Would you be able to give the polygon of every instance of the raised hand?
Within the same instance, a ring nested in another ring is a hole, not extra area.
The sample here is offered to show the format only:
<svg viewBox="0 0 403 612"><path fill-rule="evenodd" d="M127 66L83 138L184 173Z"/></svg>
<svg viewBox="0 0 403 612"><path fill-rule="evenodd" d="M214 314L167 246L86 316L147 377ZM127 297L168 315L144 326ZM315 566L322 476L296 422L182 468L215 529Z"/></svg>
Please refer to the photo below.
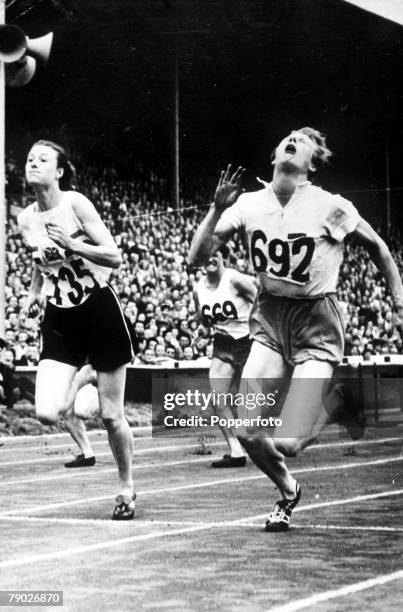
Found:
<svg viewBox="0 0 403 612"><path fill-rule="evenodd" d="M236 202L240 194L244 191L241 187L241 179L245 169L239 165L238 169L231 175L231 164L229 164L226 170L221 172L220 178L215 192L214 201L216 208L220 210L224 210Z"/></svg>
<svg viewBox="0 0 403 612"><path fill-rule="evenodd" d="M40 293L35 293L30 291L26 299L23 309L24 312L28 317L32 310L39 312L45 304L46 298L44 294Z"/></svg>

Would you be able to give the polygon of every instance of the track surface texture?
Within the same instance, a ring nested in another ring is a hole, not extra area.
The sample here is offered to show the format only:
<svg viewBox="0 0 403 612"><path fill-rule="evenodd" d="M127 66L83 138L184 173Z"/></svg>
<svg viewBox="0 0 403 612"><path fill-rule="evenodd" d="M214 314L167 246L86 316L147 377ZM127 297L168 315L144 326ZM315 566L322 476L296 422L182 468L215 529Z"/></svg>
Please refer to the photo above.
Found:
<svg viewBox="0 0 403 612"><path fill-rule="evenodd" d="M1 541L0 582L2 590L63 590L64 608L28 608L32 610L57 609L83 612L118 610L243 612L311 610L318 612L397 610L403 598L403 582L401 505L403 492L402 463L402 428L367 430L365 440L352 444L345 433L335 428L325 432L316 444L288 463L302 486L302 498L292 517L292 526L288 533L270 535L264 531L265 520L279 493L249 460L246 468L215 470L210 468L211 459L223 455L224 445L219 434L208 443L213 455L197 456L198 439L152 438L150 429L133 429L135 447L134 470L138 503L134 522L118 523L111 521L117 475L104 432L90 432L98 460L94 468L67 470L62 466L75 448L68 435L0 438L0 535Z"/></svg>

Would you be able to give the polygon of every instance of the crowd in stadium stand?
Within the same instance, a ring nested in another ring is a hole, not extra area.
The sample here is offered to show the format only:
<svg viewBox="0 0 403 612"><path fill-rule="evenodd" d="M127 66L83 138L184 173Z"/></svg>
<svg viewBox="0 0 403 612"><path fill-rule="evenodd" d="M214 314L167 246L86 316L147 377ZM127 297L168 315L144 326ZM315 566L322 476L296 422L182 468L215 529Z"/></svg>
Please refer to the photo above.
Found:
<svg viewBox="0 0 403 612"><path fill-rule="evenodd" d="M193 286L202 274L201 270L189 269L187 259L191 239L205 211L202 204L208 204L208 195L197 183L187 188L197 194L182 201L185 210L175 211L169 208L166 180L155 173L147 173L140 164L133 168L133 179L121 180L115 167L104 169L89 167L78 178L78 189L93 202L115 238L122 252L123 265L112 273L112 284L120 297L132 336L135 353L134 364L168 364L178 360L208 364L212 353L211 332L203 327L198 320L193 297ZM338 287L338 295L346 325L346 355L360 355L368 361L374 355L396 354L402 352L402 339L393 326L392 303L383 279L360 246L347 244ZM31 279L32 266L31 256L25 248L14 217L9 213L7 247L6 330L0 362L12 365L37 365L39 356L40 311L24 314L23 307ZM7 166L9 208L32 201L32 195L26 194L22 173L13 160L9 158ZM236 235L231 242L232 257L230 265L244 272L251 272L246 249L242 237ZM402 245L393 241L390 245L399 267L403 269Z"/></svg>

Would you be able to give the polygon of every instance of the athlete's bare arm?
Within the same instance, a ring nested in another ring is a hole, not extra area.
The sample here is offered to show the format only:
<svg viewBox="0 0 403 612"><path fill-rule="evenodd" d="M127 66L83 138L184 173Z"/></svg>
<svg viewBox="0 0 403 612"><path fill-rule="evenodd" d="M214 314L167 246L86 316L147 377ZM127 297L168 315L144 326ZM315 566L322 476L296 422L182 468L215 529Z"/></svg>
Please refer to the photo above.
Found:
<svg viewBox="0 0 403 612"><path fill-rule="evenodd" d="M364 245L370 254L373 261L383 275L388 284L390 292L392 296L396 310L396 324L401 331L403 328L403 287L398 268L392 257L389 249L385 243L381 238L365 220L361 218L352 236Z"/></svg>
<svg viewBox="0 0 403 612"><path fill-rule="evenodd" d="M247 301L253 303L256 297L257 293L257 286L254 278L241 273L237 273L232 279L232 284L237 293Z"/></svg>
<svg viewBox="0 0 403 612"><path fill-rule="evenodd" d="M201 315L200 302L198 296L197 290L194 290L193 293L193 298L195 305L196 312L195 315L195 319L196 317L198 321L199 320L201 319Z"/></svg>
<svg viewBox="0 0 403 612"><path fill-rule="evenodd" d="M38 267L34 263L32 272L32 276L27 298L24 307L25 312L26 312L28 316L32 306L36 305L40 308L42 307L45 301L45 297L43 293L42 294L43 279L42 275Z"/></svg>
<svg viewBox="0 0 403 612"><path fill-rule="evenodd" d="M242 191L240 184L244 168L240 167L231 175L231 165L228 165L226 172L222 171L216 190L213 202L208 213L196 232L190 248L189 259L191 265L199 265L205 262L229 237L234 231L233 225L221 219L222 212L236 202Z"/></svg>
<svg viewBox="0 0 403 612"><path fill-rule="evenodd" d="M203 320L201 308L197 290L193 290L193 297L195 305L196 311L194 319L197 321L207 335L208 331L209 333L209 326L205 324L205 321Z"/></svg>
<svg viewBox="0 0 403 612"><path fill-rule="evenodd" d="M74 200L73 208L87 235L94 244L85 243L68 235L65 229L60 225L53 223L49 223L46 225L49 237L62 247L91 261L99 265L117 269L121 263L121 256L118 248L113 238L101 219L95 208L91 202L83 196Z"/></svg>

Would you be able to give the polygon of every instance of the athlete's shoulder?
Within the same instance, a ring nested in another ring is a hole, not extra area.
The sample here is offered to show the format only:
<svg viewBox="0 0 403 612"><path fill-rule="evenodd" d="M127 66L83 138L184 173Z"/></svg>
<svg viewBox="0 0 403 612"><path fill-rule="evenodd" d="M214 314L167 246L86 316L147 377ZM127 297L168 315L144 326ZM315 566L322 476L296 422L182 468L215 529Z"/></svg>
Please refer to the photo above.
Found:
<svg viewBox="0 0 403 612"><path fill-rule="evenodd" d="M323 225L330 236L336 240L341 242L347 234L351 233L356 227L360 218L359 212L355 207L352 202L342 196L343 195L326 192L328 196L321 208L321 217Z"/></svg>
<svg viewBox="0 0 403 612"><path fill-rule="evenodd" d="M234 204L225 210L222 215L222 219L229 224L236 230L243 226L247 225L248 221L252 217L259 208L262 201L262 194L266 189L260 189L256 191L245 192L240 195Z"/></svg>
<svg viewBox="0 0 403 612"><path fill-rule="evenodd" d="M263 201L267 202L268 198L268 189L265 187L255 191L251 191L242 193L233 207L236 207L244 219L247 218L257 210L261 209L261 205Z"/></svg>
<svg viewBox="0 0 403 612"><path fill-rule="evenodd" d="M225 275L226 273L228 279L232 281L240 278L246 275L244 275L239 271L234 268L228 267L226 267L225 270Z"/></svg>
<svg viewBox="0 0 403 612"><path fill-rule="evenodd" d="M79 192L74 191L66 192L65 200L68 204L77 220L80 224L84 224L94 217L94 215L97 215L95 208L91 201L83 194Z"/></svg>
<svg viewBox="0 0 403 612"><path fill-rule="evenodd" d="M65 194L65 201L69 203L73 208L77 207L81 207L92 206L91 201L83 194L79 192L75 191L66 191Z"/></svg>
<svg viewBox="0 0 403 612"><path fill-rule="evenodd" d="M243 286L246 284L252 283L255 284L255 278L251 275L243 273L238 270L231 268L226 268L229 272L229 278L232 286L239 289L239 286Z"/></svg>
<svg viewBox="0 0 403 612"><path fill-rule="evenodd" d="M199 293L205 286L205 277L203 276L195 283L193 291L197 294L199 294Z"/></svg>
<svg viewBox="0 0 403 612"><path fill-rule="evenodd" d="M318 203L324 204L335 205L340 204L342 205L346 203L351 205L351 202L338 193L333 193L322 188L322 187L315 185L309 185L308 192L310 197L314 196L314 198Z"/></svg>
<svg viewBox="0 0 403 612"><path fill-rule="evenodd" d="M271 184L261 180L262 179L258 179L260 184L263 186L258 189L253 191L245 192L239 197L238 202L240 201L246 206L255 203L259 203L263 198L267 198L271 190Z"/></svg>

